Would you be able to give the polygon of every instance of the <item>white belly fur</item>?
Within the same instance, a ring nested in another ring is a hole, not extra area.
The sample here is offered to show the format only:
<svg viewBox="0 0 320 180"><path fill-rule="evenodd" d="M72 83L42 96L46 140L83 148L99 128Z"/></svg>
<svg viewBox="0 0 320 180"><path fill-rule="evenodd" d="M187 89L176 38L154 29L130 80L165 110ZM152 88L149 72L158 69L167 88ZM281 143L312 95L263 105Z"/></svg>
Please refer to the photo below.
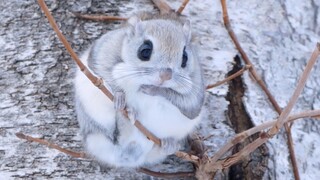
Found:
<svg viewBox="0 0 320 180"><path fill-rule="evenodd" d="M180 112L178 108L173 105L168 101L162 97L156 96L151 96L144 94L140 92L135 92L137 93L127 95L127 103L135 108L138 112L138 120L150 131L159 138L173 137L177 139L180 139L184 137L193 130L193 129L198 123L200 119L200 116L192 120L191 120L186 117Z"/></svg>

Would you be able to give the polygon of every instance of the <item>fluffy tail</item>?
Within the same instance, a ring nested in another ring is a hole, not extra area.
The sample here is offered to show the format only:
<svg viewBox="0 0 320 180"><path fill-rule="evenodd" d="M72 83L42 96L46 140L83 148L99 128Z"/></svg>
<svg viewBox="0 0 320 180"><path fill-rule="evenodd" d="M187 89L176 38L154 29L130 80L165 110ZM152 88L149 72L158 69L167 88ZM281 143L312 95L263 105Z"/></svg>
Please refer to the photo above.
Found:
<svg viewBox="0 0 320 180"><path fill-rule="evenodd" d="M99 133L96 134L91 134L87 136L86 140L86 144L88 152L96 158L97 160L110 165L118 167L137 167L142 165L144 161L144 153L142 148L139 144L135 142L131 142L123 146L117 145L119 144L114 144L104 135Z"/></svg>

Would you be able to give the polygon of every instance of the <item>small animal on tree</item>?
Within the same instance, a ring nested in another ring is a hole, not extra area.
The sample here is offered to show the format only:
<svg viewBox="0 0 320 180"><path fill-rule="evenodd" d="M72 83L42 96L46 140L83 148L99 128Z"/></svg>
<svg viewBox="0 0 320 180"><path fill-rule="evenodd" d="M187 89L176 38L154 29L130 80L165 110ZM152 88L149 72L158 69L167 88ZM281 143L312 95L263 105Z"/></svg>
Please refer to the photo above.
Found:
<svg viewBox="0 0 320 180"><path fill-rule="evenodd" d="M81 59L95 75L103 78L105 84L114 95L114 103L110 100L97 88L90 82L79 69L76 75L75 82L77 116L87 152L102 163L118 167L138 167L142 165L160 162L168 155L173 153L179 149L182 140L194 129L201 119L201 110L205 95L205 88L202 70L195 45L192 41L191 25L188 20L175 14L159 15L154 15L146 13L140 13L128 19L126 25L105 34L93 43L89 49L83 53ZM161 140L161 147L149 140L133 125L137 118L145 127ZM123 115L123 110L128 111L128 116Z"/></svg>

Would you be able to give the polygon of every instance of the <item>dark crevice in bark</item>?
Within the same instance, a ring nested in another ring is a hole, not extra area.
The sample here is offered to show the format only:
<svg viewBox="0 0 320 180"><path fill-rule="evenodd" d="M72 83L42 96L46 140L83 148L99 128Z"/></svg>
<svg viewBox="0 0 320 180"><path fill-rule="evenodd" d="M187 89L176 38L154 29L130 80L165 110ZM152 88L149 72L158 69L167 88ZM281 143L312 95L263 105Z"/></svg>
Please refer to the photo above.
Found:
<svg viewBox="0 0 320 180"><path fill-rule="evenodd" d="M226 99L230 103L228 107L227 115L230 122L236 133L239 133L254 126L247 112L243 103L242 98L245 92L245 86L243 82L242 77L238 77L229 82L229 90ZM262 146L249 155L249 156L244 158L243 161L237 164L230 167L229 174L229 180L248 179L262 179L267 168L268 158L268 149L266 145L262 145ZM232 153L236 153L259 136L260 135L256 134L242 143L235 146ZM242 68L241 61L240 57L237 55L234 59L235 63L233 69L227 74L230 75L236 72Z"/></svg>

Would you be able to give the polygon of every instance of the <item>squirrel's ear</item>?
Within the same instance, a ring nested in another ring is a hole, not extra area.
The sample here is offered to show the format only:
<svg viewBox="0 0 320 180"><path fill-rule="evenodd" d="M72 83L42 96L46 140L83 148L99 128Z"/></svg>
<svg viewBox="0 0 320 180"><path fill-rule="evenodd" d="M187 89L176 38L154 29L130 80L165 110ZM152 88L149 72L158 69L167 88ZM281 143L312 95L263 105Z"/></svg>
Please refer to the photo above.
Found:
<svg viewBox="0 0 320 180"><path fill-rule="evenodd" d="M187 43L191 41L192 36L191 29L191 22L188 20L186 20L183 25L183 31L187 39Z"/></svg>
<svg viewBox="0 0 320 180"><path fill-rule="evenodd" d="M138 36L142 34L143 30L141 20L138 16L134 16L130 18L129 18L127 22L128 22L129 26L128 35L132 36L134 35L138 35Z"/></svg>

